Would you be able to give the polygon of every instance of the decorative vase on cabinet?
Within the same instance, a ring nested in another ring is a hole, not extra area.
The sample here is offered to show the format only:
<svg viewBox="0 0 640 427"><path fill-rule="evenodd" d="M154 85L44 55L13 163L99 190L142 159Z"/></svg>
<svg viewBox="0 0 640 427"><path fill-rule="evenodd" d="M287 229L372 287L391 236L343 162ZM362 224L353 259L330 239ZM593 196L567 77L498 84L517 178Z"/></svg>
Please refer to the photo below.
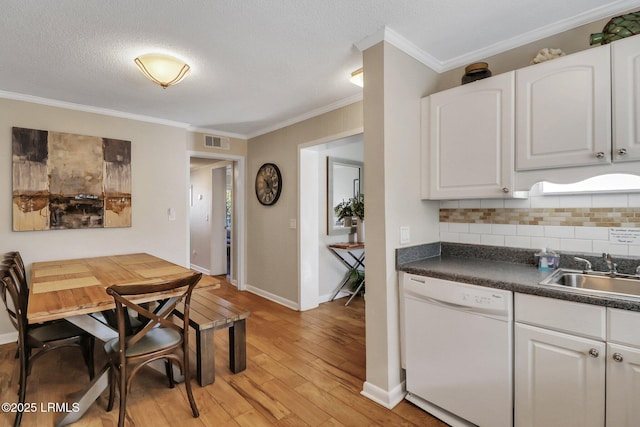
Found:
<svg viewBox="0 0 640 427"><path fill-rule="evenodd" d="M468 65L465 69L465 73L461 80L462 85L478 80L493 76L492 73L488 68L488 64L485 62L479 62Z"/></svg>
<svg viewBox="0 0 640 427"><path fill-rule="evenodd" d="M612 18L604 27L602 33L593 33L590 37L590 45L605 44L640 33L640 11L631 13Z"/></svg>

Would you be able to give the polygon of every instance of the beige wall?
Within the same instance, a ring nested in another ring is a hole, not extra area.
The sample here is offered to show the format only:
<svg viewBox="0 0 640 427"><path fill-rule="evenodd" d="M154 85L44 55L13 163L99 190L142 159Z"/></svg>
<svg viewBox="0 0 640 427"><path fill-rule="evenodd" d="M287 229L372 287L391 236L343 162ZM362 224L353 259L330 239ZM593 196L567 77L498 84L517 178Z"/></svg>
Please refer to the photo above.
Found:
<svg viewBox="0 0 640 427"><path fill-rule="evenodd" d="M0 200L0 253L19 249L28 265L35 261L138 252L147 252L182 265L187 265L187 173L185 149L187 133L184 129L108 116L0 98ZM13 126L113 138L132 141L132 227L126 228L81 230L61 230L26 232L12 232L12 191L11 130ZM13 331L2 308L0 312L0 335ZM176 221L169 221L167 212L170 207L176 210Z"/></svg>
<svg viewBox="0 0 640 427"><path fill-rule="evenodd" d="M290 306L298 305L298 256L297 229L289 228L290 219L298 219L298 146L316 141L323 142L340 138L351 132L355 133L362 130L362 103L358 102L333 111L249 140L247 163L247 195L246 212L247 234L247 284L249 289L268 297L272 297ZM275 163L281 171L283 184L280 197L276 204L271 206L263 206L255 198L254 181L258 168L266 162Z"/></svg>

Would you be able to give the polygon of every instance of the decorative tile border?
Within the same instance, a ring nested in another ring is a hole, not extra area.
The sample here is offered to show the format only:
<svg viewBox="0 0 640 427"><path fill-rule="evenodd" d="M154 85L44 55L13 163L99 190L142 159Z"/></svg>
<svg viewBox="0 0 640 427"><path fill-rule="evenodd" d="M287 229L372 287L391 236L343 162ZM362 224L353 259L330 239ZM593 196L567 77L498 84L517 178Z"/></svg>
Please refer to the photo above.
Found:
<svg viewBox="0 0 640 427"><path fill-rule="evenodd" d="M640 208L629 208L616 207L612 208L474 208L464 209L440 208L440 223L497 224L532 225L594 227L619 227L640 228Z"/></svg>

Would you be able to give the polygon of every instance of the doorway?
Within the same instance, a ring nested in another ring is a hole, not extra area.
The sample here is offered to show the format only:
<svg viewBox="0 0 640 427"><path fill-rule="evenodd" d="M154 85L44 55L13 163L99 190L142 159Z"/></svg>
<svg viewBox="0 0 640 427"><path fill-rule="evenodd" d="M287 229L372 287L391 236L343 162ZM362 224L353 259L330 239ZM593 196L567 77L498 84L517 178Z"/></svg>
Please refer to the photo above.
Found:
<svg viewBox="0 0 640 427"><path fill-rule="evenodd" d="M299 266L299 309L303 311L317 307L321 303L329 301L334 290L344 276L345 272L344 267L329 250L327 245L348 240L346 235L328 235L327 230L327 157L336 157L364 162L364 136L362 132L356 133L313 142L299 147L299 188L304 190L299 192L299 245L300 251Z"/></svg>
<svg viewBox="0 0 640 427"><path fill-rule="evenodd" d="M188 205L189 219L188 233L189 239L189 261L192 269L211 275L223 275L239 289L244 289L244 263L244 185L243 181L244 159L236 156L218 156L199 153L189 153Z"/></svg>

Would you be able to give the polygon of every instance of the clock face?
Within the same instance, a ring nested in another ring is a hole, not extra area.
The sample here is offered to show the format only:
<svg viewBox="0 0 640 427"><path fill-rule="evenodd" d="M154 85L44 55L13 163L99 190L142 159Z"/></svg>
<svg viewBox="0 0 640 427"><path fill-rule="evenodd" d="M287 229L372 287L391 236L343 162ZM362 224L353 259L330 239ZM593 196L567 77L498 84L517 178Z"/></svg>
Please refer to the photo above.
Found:
<svg viewBox="0 0 640 427"><path fill-rule="evenodd" d="M255 187L256 196L260 203L264 205L273 205L278 199L280 195L282 186L282 180L280 172L277 166L272 163L265 163L260 168L256 176Z"/></svg>

